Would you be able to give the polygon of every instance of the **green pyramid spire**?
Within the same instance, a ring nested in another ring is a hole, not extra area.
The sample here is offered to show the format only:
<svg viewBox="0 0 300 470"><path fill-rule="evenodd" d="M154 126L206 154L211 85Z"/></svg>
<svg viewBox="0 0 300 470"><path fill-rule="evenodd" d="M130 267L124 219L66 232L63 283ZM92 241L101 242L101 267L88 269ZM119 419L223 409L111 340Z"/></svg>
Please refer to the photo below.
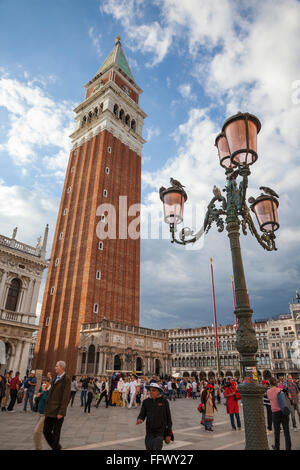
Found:
<svg viewBox="0 0 300 470"><path fill-rule="evenodd" d="M114 64L118 66L125 74L128 78L134 82L135 82L134 78L124 53L122 47L120 40L120 36L116 37L116 42L114 48L101 67L98 71L96 75L104 73L104 72Z"/></svg>

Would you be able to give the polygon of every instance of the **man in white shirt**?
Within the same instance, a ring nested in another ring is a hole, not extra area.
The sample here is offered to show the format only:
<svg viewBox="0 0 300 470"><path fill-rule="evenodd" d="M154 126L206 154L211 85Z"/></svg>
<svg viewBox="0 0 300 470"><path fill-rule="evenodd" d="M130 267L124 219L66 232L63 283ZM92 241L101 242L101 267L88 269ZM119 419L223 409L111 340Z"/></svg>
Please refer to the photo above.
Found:
<svg viewBox="0 0 300 470"><path fill-rule="evenodd" d="M125 407L127 403L127 407L128 405L128 398L129 388L130 386L128 378L125 378L125 382L123 382L122 387L122 397L123 407Z"/></svg>
<svg viewBox="0 0 300 470"><path fill-rule="evenodd" d="M136 402L136 397L137 385L138 385L136 380L134 376L132 376L131 379L129 386L130 394L130 402L128 406L128 409L132 407L134 403L134 405L135 409L137 407Z"/></svg>
<svg viewBox="0 0 300 470"><path fill-rule="evenodd" d="M171 379L170 379L167 384L168 394L169 399L171 402L172 396L172 391L173 393L172 387L172 383Z"/></svg>

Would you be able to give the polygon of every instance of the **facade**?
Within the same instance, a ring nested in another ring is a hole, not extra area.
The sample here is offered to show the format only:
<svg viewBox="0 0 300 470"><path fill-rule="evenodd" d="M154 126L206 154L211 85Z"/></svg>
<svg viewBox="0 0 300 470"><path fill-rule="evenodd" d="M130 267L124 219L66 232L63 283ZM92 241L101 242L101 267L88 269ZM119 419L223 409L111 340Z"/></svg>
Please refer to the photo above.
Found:
<svg viewBox="0 0 300 470"><path fill-rule="evenodd" d="M45 372L52 370L57 360L66 360L69 374L75 373L77 365L77 354L82 324L98 322L105 317L110 320L139 327L140 242L137 218L140 209L141 187L141 154L144 141L142 137L143 121L146 115L139 105L139 96L142 90L136 85L118 37L113 50L93 79L87 83L85 100L75 109L77 128L71 136L72 146L58 215L40 320L40 326L35 349L34 367ZM135 228L133 236L128 237L129 228Z"/></svg>
<svg viewBox="0 0 300 470"><path fill-rule="evenodd" d="M278 377L282 375L290 374L296 377L300 377L300 354L297 361L297 354L300 350L300 307L300 303L291 303L290 308L291 314L281 315L270 319L255 321L254 327L258 344L258 350L256 354L258 372L261 377L271 374ZM213 326L190 329L175 329L169 330L169 351L172 355L171 364L172 375L177 374L190 376L194 374L208 375L213 372L217 376L217 364L215 330ZM221 375L239 376L240 372L239 365L239 354L235 347L236 337L236 325L218 326L218 337Z"/></svg>
<svg viewBox="0 0 300 470"><path fill-rule="evenodd" d="M15 229L11 238L0 234L0 372L3 373L8 370L20 371L21 377L25 375L28 368L28 361L33 334L38 328L36 324L36 312L38 297L44 269L48 268L48 263L45 258L48 233L48 225L45 230L43 242L39 237L36 247L28 245L16 240L17 228Z"/></svg>
<svg viewBox="0 0 300 470"><path fill-rule="evenodd" d="M170 360L171 356L168 351L168 332L150 329L104 319L98 323L84 323L81 328L81 335L78 350L77 375L91 375L97 377L102 377L108 375L114 372L130 373L134 371L138 374L152 374L161 375L170 374Z"/></svg>

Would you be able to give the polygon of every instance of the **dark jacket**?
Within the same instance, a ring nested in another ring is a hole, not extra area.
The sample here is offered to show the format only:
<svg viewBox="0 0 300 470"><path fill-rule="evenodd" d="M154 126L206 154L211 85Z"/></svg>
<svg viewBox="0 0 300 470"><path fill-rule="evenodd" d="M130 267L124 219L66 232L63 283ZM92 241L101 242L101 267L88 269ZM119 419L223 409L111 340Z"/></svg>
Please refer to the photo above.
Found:
<svg viewBox="0 0 300 470"><path fill-rule="evenodd" d="M166 436L172 436L172 423L169 405L168 401L163 397L161 396L156 399L148 398L143 401L141 410L139 415L137 419L141 419L144 421L147 417L146 426L146 433L150 434Z"/></svg>
<svg viewBox="0 0 300 470"><path fill-rule="evenodd" d="M52 380L51 387L49 391L48 397L45 408L45 413L44 413L46 417L57 417L57 415L65 416L70 397L71 389L71 382L70 377L64 374L62 378L55 384L56 377Z"/></svg>

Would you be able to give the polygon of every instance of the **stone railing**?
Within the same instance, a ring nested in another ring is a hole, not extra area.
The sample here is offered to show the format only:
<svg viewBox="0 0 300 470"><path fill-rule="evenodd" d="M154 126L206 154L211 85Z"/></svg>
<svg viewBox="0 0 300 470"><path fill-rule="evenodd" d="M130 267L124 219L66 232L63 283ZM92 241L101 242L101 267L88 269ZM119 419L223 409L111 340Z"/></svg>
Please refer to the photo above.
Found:
<svg viewBox="0 0 300 470"><path fill-rule="evenodd" d="M41 257L41 252L42 248L40 247L36 248L18 241L17 240L0 235L0 245L1 245L26 253L34 256Z"/></svg>
<svg viewBox="0 0 300 470"><path fill-rule="evenodd" d="M107 328L117 329L118 330L129 331L135 333L142 334L150 336L157 338L163 338L167 339L168 335L167 332L160 331L158 330L154 330L142 327L138 327L129 325L108 320L103 320L102 322L92 323L84 323L81 327L81 331L96 330Z"/></svg>
<svg viewBox="0 0 300 470"><path fill-rule="evenodd" d="M1 309L0 310L0 320L4 320L6 321L20 323L28 325L35 325L36 320L36 316L32 314L27 314Z"/></svg>

